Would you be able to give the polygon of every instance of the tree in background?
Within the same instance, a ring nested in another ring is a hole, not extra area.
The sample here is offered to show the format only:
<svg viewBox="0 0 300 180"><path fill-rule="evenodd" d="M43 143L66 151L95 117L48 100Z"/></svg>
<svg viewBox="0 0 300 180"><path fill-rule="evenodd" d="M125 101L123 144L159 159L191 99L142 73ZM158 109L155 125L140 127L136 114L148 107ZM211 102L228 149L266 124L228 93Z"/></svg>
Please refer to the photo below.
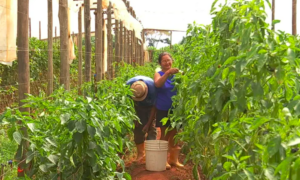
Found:
<svg viewBox="0 0 300 180"><path fill-rule="evenodd" d="M149 30L145 32L146 40L147 42L148 40L148 46L150 47L154 47L156 48L159 42L160 43L161 43L169 45L171 44L170 38L164 38L162 39L163 36L170 36L170 32L168 31L159 31Z"/></svg>

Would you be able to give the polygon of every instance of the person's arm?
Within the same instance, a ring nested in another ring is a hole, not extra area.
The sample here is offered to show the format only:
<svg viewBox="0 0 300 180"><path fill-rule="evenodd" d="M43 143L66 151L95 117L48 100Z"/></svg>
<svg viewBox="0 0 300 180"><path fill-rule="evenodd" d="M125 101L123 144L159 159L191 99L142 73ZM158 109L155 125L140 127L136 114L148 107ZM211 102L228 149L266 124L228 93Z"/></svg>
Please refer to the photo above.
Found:
<svg viewBox="0 0 300 180"><path fill-rule="evenodd" d="M180 71L176 68L172 68L168 70L168 72L167 70L163 76L161 76L157 71L154 76L154 81L155 87L160 88L163 86L167 79L170 75L178 73Z"/></svg>
<svg viewBox="0 0 300 180"><path fill-rule="evenodd" d="M150 116L146 125L144 126L143 131L144 132L148 133L147 132L149 131L149 127L152 125L154 118L155 120L155 115L157 110L155 106L153 106L150 113Z"/></svg>

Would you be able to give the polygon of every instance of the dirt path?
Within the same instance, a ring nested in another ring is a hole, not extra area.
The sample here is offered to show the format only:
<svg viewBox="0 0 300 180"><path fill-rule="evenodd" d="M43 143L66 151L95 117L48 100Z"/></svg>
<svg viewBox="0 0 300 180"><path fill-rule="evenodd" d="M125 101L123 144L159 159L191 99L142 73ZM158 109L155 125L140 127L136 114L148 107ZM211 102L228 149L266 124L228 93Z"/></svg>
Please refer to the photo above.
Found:
<svg viewBox="0 0 300 180"><path fill-rule="evenodd" d="M127 173L128 171L132 177L132 180L194 180L192 171L193 167L191 163L186 164L184 168L180 168L172 167L171 170L168 170L160 172L155 172L147 171L145 167L145 160L144 160L140 163L132 163L127 165L126 169ZM184 157L182 154L180 157L180 161L183 162Z"/></svg>
<svg viewBox="0 0 300 180"><path fill-rule="evenodd" d="M126 172L127 172L131 175L132 179L133 180L194 180L193 175L193 163L189 162L182 168L172 167L171 170L166 170L161 172L157 172L147 171L145 167L145 157L141 162L135 163L137 162L130 161L126 163ZM180 154L179 159L180 162L183 163L185 158L184 154ZM201 180L205 179L203 175L200 171ZM158 140L160 136L160 132L158 128Z"/></svg>

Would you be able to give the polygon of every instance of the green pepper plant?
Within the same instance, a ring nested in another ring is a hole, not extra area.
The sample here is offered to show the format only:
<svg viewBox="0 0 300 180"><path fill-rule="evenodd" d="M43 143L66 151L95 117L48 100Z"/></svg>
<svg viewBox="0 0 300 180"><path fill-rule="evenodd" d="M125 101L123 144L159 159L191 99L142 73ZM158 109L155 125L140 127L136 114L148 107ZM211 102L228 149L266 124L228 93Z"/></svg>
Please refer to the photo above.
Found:
<svg viewBox="0 0 300 180"><path fill-rule="evenodd" d="M300 126L299 117L300 107L299 54L299 38L281 31L272 31L266 20L265 3L270 7L269 1L261 0L254 0L244 1L238 0L220 5L220 10L216 10L217 0L213 2L211 13L214 17L211 25L205 26L194 24L189 25L187 35L181 55L177 62L178 67L186 73L177 77L175 84L179 94L174 97L174 104L176 108L172 117L172 126L179 128L182 124L183 130L177 137L186 142L191 150L186 159L192 159L196 165L194 171L196 176L197 165L201 165L203 171L208 179L290 179L295 180L300 179ZM279 23L276 19L273 23Z"/></svg>

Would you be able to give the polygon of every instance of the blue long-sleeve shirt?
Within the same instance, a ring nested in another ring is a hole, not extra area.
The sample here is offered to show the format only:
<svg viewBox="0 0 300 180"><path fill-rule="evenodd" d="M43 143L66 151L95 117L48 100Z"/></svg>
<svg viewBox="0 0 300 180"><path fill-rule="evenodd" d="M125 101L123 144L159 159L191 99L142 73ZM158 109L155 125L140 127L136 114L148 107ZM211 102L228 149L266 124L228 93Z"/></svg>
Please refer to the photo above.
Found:
<svg viewBox="0 0 300 180"><path fill-rule="evenodd" d="M154 83L154 82L151 78L144 76L137 76L130 79L126 82L126 84L131 86L134 82L141 80L144 81L148 88L148 93L146 97L143 101L136 102L136 105L141 106L151 106L155 105L156 99L156 89Z"/></svg>

